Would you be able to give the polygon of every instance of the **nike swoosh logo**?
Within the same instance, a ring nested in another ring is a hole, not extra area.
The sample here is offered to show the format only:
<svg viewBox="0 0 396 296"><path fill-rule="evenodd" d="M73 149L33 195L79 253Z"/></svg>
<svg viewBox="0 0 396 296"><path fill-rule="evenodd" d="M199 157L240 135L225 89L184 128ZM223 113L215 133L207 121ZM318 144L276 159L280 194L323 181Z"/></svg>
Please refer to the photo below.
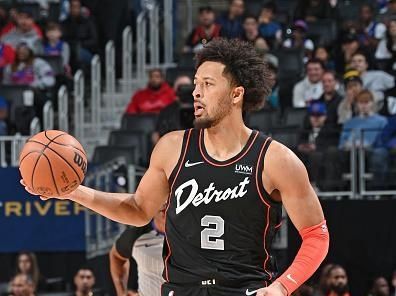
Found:
<svg viewBox="0 0 396 296"><path fill-rule="evenodd" d="M291 274L287 274L286 278L296 284L298 283L291 277Z"/></svg>
<svg viewBox="0 0 396 296"><path fill-rule="evenodd" d="M186 168L201 164L205 163L203 161L197 162L190 162L188 159L187 162L186 161L185 166Z"/></svg>
<svg viewBox="0 0 396 296"><path fill-rule="evenodd" d="M255 294L256 294L256 293L258 290L249 291L249 289L247 289L245 294L248 296Z"/></svg>

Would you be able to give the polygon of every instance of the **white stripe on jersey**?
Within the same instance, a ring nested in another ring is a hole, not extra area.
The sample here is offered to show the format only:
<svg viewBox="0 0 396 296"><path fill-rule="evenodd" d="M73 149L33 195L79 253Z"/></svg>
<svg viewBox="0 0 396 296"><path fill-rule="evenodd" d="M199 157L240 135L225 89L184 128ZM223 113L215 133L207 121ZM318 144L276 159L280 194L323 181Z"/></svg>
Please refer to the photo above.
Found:
<svg viewBox="0 0 396 296"><path fill-rule="evenodd" d="M137 262L138 270L138 280L139 296L156 296L161 295L161 286L164 281L162 277L162 274L164 267L162 255L164 236L160 234L157 231L154 230L141 236L136 241L132 251L132 255Z"/></svg>

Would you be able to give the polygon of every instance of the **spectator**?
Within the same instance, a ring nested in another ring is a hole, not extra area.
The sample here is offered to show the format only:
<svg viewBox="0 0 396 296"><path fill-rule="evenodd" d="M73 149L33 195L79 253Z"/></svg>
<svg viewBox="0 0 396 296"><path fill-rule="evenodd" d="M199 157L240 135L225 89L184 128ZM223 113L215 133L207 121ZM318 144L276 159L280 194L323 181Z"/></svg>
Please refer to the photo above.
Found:
<svg viewBox="0 0 396 296"><path fill-rule="evenodd" d="M305 21L301 20L296 20L292 28L292 34L291 38L288 38L284 41L283 46L287 48L298 48L304 51L304 61L307 61L312 55L312 53L314 49L314 44L311 39L306 38L306 34L308 30L308 26Z"/></svg>
<svg viewBox="0 0 396 296"><path fill-rule="evenodd" d="M21 274L25 275L32 280L34 289L40 292L46 290L46 281L40 272L40 271L35 254L30 252L23 252L18 255L17 262L16 275Z"/></svg>
<svg viewBox="0 0 396 296"><path fill-rule="evenodd" d="M348 278L345 269L339 265L333 265L329 270L329 292L326 296L348 296L351 294L349 293Z"/></svg>
<svg viewBox="0 0 396 296"><path fill-rule="evenodd" d="M382 276L374 279L369 296L390 296L390 289L389 284L385 277L383 277Z"/></svg>
<svg viewBox="0 0 396 296"><path fill-rule="evenodd" d="M97 49L97 32L94 24L90 17L82 14L81 4L80 0L70 0L70 14L68 18L62 22L63 38L70 45L71 51L71 65L73 69L75 69L80 66L80 63L84 63L85 67L89 66L93 56Z"/></svg>
<svg viewBox="0 0 396 296"><path fill-rule="evenodd" d="M216 23L221 26L220 36L231 39L234 38L241 38L243 33L242 21L242 17L244 13L244 0L230 0L230 6L228 12L223 14L217 19Z"/></svg>
<svg viewBox="0 0 396 296"><path fill-rule="evenodd" d="M3 136L8 135L8 103L6 99L4 97L0 96L0 136Z"/></svg>
<svg viewBox="0 0 396 296"><path fill-rule="evenodd" d="M293 107L297 108L304 107L308 105L310 101L318 99L323 93L322 77L325 69L323 64L321 60L315 59L310 59L306 65L306 77L295 85L293 91Z"/></svg>
<svg viewBox="0 0 396 296"><path fill-rule="evenodd" d="M158 113L165 107L172 103L175 99L175 93L173 89L165 82L163 72L159 69L154 69L149 71L149 81L147 87L144 89L139 90L132 96L131 101L127 107L126 112L127 114L142 113Z"/></svg>
<svg viewBox="0 0 396 296"><path fill-rule="evenodd" d="M385 91L394 87L395 85L395 80L393 76L383 71L379 70L368 70L368 62L366 57L364 53L358 52L352 55L351 66L358 71L363 82L363 87L373 92L375 96L377 106L376 110L379 110L382 106Z"/></svg>
<svg viewBox="0 0 396 296"><path fill-rule="evenodd" d="M163 282L162 273L164 266L163 264L162 251L164 241L163 236L165 224L165 218L164 211L160 211L154 218L150 224L142 227L128 227L115 242L109 254L110 260L110 269L113 281L115 285L117 296L122 296L126 295L133 296L143 295L148 296L152 295L155 296L161 294L161 286ZM136 260L138 269L138 286L139 294L133 291L127 292L127 281L130 270L129 265L129 258L132 256Z"/></svg>
<svg viewBox="0 0 396 296"><path fill-rule="evenodd" d="M374 19L374 9L370 4L366 3L361 5L360 10L360 23L362 27L359 31L359 40L360 44L370 49L370 51L375 51L379 41L385 37L386 30L386 26L382 23L378 22Z"/></svg>
<svg viewBox="0 0 396 296"><path fill-rule="evenodd" d="M209 6L205 7L200 7L199 12L199 24L193 30L189 35L187 39L184 47L182 52L195 52L202 48L204 44L215 38L220 36L221 25L215 23L215 11Z"/></svg>
<svg viewBox="0 0 396 296"><path fill-rule="evenodd" d="M8 15L5 15L3 19L5 23L1 30L0 35L0 37L4 37L3 36L16 28L18 24L18 20L20 15L15 7L11 7L8 12ZM41 28L33 21L32 25L33 29L41 39L43 36ZM20 13L24 14L26 10L20 10ZM27 12L30 16L30 13L27 9Z"/></svg>
<svg viewBox="0 0 396 296"><path fill-rule="evenodd" d="M325 151L330 148L337 146L338 138L338 130L333 129L330 125L326 125L327 111L325 103L317 101L313 101L308 108L308 114L309 122L300 133L299 138L299 144L297 148L299 156L306 165L308 170L311 182L314 188L318 186L317 182L324 178L325 171Z"/></svg>
<svg viewBox="0 0 396 296"><path fill-rule="evenodd" d="M243 33L242 40L248 41L249 42L253 44L255 44L256 40L263 37L260 36L260 34L258 28L258 22L255 16L251 15L247 15L244 19L243 24L243 28L244 32Z"/></svg>
<svg viewBox="0 0 396 296"><path fill-rule="evenodd" d="M2 81L4 68L8 65L13 63L15 58L15 53L14 49L10 46L1 42L0 43L0 81L1 79Z"/></svg>
<svg viewBox="0 0 396 296"><path fill-rule="evenodd" d="M17 15L17 21L16 26L3 35L1 39L3 43L6 43L15 48L21 43L25 43L36 52L38 51L39 47L42 37L42 32L40 35L37 31L34 26L34 22L33 17L28 10L23 10L25 11L20 11Z"/></svg>
<svg viewBox="0 0 396 296"><path fill-rule="evenodd" d="M264 38L257 38L254 44L254 46L257 52L266 62L271 64L275 66L276 67L278 67L279 63L279 61L277 57L269 52L270 50L268 44Z"/></svg>
<svg viewBox="0 0 396 296"><path fill-rule="evenodd" d="M342 100L342 96L338 93L337 88L337 81L335 76L335 72L327 71L323 74L322 78L323 90L323 94L319 97L318 101L325 103L327 111L327 116L326 123L334 127L338 127L338 107Z"/></svg>
<svg viewBox="0 0 396 296"><path fill-rule="evenodd" d="M27 274L18 274L16 275L15 275L11 282L11 295L16 296L34 296L35 294L35 285L33 280L31 276Z"/></svg>
<svg viewBox="0 0 396 296"><path fill-rule="evenodd" d="M330 70L334 71L335 69L335 65L334 61L330 58L330 54L327 48L323 46L319 46L314 50L313 57L322 61L324 65L326 70Z"/></svg>
<svg viewBox="0 0 396 296"><path fill-rule="evenodd" d="M367 148L373 147L375 142L387 123L387 119L380 115L374 113L374 96L369 90L362 90L356 97L357 115L353 117L344 123L339 145L339 149L349 150L353 145L366 147ZM364 133L360 134L361 130Z"/></svg>
<svg viewBox="0 0 396 296"><path fill-rule="evenodd" d="M389 0L386 7L381 11L379 16L378 17L379 21L385 24L386 25L388 25L389 21L395 19L396 15L396 0Z"/></svg>
<svg viewBox="0 0 396 296"><path fill-rule="evenodd" d="M54 22L51 22L47 24L45 32L46 39L43 43L42 53L47 56L62 56L63 65L68 68L70 57L70 48L67 42L62 40L62 32L61 28L59 24Z"/></svg>
<svg viewBox="0 0 396 296"><path fill-rule="evenodd" d="M375 58L378 59L389 59L388 68L385 70L392 71L396 71L396 19L394 19L389 22L386 34L386 37L380 41L376 50L375 54Z"/></svg>
<svg viewBox="0 0 396 296"><path fill-rule="evenodd" d="M259 31L261 36L265 38L271 49L273 49L280 45L282 40L282 27L278 22L274 20L276 13L276 6L274 2L269 2L263 5L259 18Z"/></svg>
<svg viewBox="0 0 396 296"><path fill-rule="evenodd" d="M271 94L267 97L266 101L266 105L263 107L266 107L270 109L276 109L280 108L279 97L279 85L277 79L278 68L272 63L268 62L269 75L270 75L269 79L272 80L272 89Z"/></svg>
<svg viewBox="0 0 396 296"><path fill-rule="evenodd" d="M298 0L296 8L294 14L294 19L300 19L304 20L308 22L314 22L321 19L331 18L334 17L334 9L330 4L328 0Z"/></svg>
<svg viewBox="0 0 396 296"><path fill-rule="evenodd" d="M392 294L393 296L396 295L396 270L394 271L393 271L391 279L392 290Z"/></svg>
<svg viewBox="0 0 396 296"><path fill-rule="evenodd" d="M319 279L317 288L314 291L313 296L325 296L329 294L329 270L332 268L333 264L329 263L331 264L327 264L322 267Z"/></svg>
<svg viewBox="0 0 396 296"><path fill-rule="evenodd" d="M16 50L16 57L14 63L11 65L9 65L5 68L4 73L3 82L6 84L18 84L29 85L35 88L43 90L50 88L55 85L55 80L53 72L50 66L47 62L42 59L35 57L32 49L27 46L29 45L21 43Z"/></svg>
<svg viewBox="0 0 396 296"><path fill-rule="evenodd" d="M74 283L76 287L75 294L75 296L90 296L94 295L93 290L93 288L95 284L95 276L93 270L87 267L81 267L77 272L75 276L74 277Z"/></svg>
<svg viewBox="0 0 396 296"><path fill-rule="evenodd" d="M188 94L181 93L181 86L192 86L192 82L189 76L181 75L176 78L173 89L176 95L175 101L164 108L160 111L159 116L157 121L156 130L153 134L152 139L154 144L158 142L159 138L169 132L181 129L191 128L193 118L188 118L188 115L193 116L193 107L192 88L191 91L190 98L187 98Z"/></svg>
<svg viewBox="0 0 396 296"><path fill-rule="evenodd" d="M363 83L361 79L358 71L354 70L348 70L344 75L344 83L346 91L345 96L339 105L337 110L338 116L338 124L342 124L351 118L356 114L355 105L355 99L358 94L363 90Z"/></svg>

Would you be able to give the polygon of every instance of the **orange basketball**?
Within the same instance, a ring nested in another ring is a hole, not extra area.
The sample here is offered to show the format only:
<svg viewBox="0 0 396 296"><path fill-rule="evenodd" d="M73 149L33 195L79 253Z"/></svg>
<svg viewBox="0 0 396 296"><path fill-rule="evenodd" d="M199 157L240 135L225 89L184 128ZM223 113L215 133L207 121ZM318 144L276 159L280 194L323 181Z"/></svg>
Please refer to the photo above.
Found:
<svg viewBox="0 0 396 296"><path fill-rule="evenodd" d="M81 144L73 137L65 132L56 130L48 130L39 133L30 138L23 147L19 160L19 168L23 179L26 185L36 193L43 196L61 196L69 193L76 189L83 181L87 167L87 156Z"/></svg>

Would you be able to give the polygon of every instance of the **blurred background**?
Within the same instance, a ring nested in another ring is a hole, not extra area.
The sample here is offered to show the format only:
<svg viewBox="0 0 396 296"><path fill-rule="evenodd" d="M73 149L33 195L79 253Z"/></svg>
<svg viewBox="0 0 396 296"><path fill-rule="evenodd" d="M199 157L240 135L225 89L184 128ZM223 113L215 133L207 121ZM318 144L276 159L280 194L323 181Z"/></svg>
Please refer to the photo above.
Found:
<svg viewBox="0 0 396 296"><path fill-rule="evenodd" d="M396 181L396 90L395 86L396 56L396 0L219 0L213 1L193 0L45 0L3 1L0 7L0 295L19 295L10 283L16 274L27 273L32 276L36 295L72 295L81 286L76 275L81 267L91 270L88 286L94 295L115 295L110 275L108 252L125 228L68 201L53 200L45 203L30 197L19 184L18 155L27 138L41 130L58 129L69 132L83 144L90 159L85 184L106 191L133 192L147 167L152 146L168 131L192 127L192 79L194 71L194 53L213 38L239 38L251 43L268 64L274 88L263 109L245 116L246 124L271 136L293 150L307 167L311 183L321 200L331 234L330 252L319 271L296 294L307 296L320 295L370 295L387 296L396 294ZM300 243L298 234L285 215L273 247L277 270L281 273L293 259ZM136 289L136 267L132 264L131 289Z"/></svg>

